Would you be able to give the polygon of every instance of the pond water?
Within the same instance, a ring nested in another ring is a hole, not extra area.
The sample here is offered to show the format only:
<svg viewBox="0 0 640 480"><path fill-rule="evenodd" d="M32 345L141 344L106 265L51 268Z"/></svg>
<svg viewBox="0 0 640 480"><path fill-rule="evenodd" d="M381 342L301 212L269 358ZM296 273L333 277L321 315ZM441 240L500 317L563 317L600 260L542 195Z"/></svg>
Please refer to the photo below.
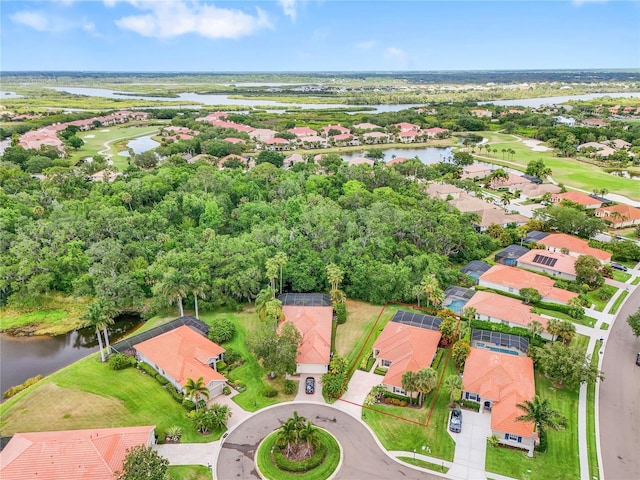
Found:
<svg viewBox="0 0 640 480"><path fill-rule="evenodd" d="M489 104L493 104L501 106L521 106L533 108L538 108L547 105L561 104L573 100L581 101L582 100L590 100L596 98L608 97L617 98L633 98L640 97L640 92L616 92L612 93L595 93L585 94L534 98L507 100L502 100L478 102L480 105Z"/></svg>
<svg viewBox="0 0 640 480"><path fill-rule="evenodd" d="M628 171L624 170L622 171L616 171L610 172L610 174L616 176L634 180L640 180L640 176L636 175L631 175Z"/></svg>
<svg viewBox="0 0 640 480"><path fill-rule="evenodd" d="M417 156L424 164L431 164L444 161L452 155L452 147L441 148L433 147L424 147L420 148L399 148L381 149L385 154L384 162L391 161L394 157L411 158ZM355 158L364 157L368 149L363 149L365 150L355 152L341 153L340 156L347 162Z"/></svg>
<svg viewBox="0 0 640 480"><path fill-rule="evenodd" d="M11 91L4 91L0 90L0 99L22 98L23 96Z"/></svg>
<svg viewBox="0 0 640 480"><path fill-rule="evenodd" d="M157 147L160 143L152 139L152 135L135 138L127 143L127 147L132 149L136 155Z"/></svg>
<svg viewBox="0 0 640 480"><path fill-rule="evenodd" d="M98 350L98 343L94 328L75 330L64 335L48 336L16 337L5 334L0 334L0 394L4 392L11 387L22 383L29 378L39 375L48 375ZM135 315L121 315L109 329L109 338L111 343L135 330L143 324L139 316Z"/></svg>

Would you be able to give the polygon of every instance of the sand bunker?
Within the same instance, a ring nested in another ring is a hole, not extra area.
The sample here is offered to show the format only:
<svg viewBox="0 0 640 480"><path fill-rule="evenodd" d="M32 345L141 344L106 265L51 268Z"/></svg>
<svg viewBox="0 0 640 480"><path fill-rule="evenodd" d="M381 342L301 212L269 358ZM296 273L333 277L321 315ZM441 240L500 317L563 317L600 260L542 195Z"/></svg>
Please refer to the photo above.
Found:
<svg viewBox="0 0 640 480"><path fill-rule="evenodd" d="M539 144L543 143L542 142L538 140L534 140L528 139L527 140L523 140L522 143L529 147L533 151L543 152L553 150L550 148Z"/></svg>

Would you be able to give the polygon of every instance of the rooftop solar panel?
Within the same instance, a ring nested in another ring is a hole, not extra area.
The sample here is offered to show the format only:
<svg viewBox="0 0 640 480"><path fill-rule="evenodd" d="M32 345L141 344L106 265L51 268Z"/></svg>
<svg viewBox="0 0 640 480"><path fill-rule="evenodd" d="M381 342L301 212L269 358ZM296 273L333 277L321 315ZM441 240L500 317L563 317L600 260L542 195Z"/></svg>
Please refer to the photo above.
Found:
<svg viewBox="0 0 640 480"><path fill-rule="evenodd" d="M533 259L533 263L537 263L545 266L549 266L551 267L555 266L557 260L558 259L539 254L536 254Z"/></svg>

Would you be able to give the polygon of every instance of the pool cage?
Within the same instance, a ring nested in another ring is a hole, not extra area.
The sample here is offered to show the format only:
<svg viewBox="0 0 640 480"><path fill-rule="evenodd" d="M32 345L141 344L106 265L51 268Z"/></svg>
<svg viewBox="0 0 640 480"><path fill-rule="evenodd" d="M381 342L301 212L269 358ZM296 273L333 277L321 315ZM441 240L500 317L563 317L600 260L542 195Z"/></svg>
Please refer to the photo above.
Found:
<svg viewBox="0 0 640 480"><path fill-rule="evenodd" d="M475 345L479 343L485 345L477 345L486 348L495 347L514 348L526 355L529 347L529 339L520 336L486 330L474 329L473 328L471 336L472 344Z"/></svg>
<svg viewBox="0 0 640 480"><path fill-rule="evenodd" d="M398 310L391 321L397 323L401 323L403 324L431 330L438 331L441 323L442 319L434 316L426 315L402 310Z"/></svg>

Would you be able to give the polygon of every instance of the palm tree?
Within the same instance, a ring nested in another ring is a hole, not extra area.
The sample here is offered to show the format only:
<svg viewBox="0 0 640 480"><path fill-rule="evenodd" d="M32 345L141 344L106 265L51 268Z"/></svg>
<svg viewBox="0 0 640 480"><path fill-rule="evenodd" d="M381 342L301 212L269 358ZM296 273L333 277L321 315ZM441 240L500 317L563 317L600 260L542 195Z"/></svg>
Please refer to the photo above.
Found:
<svg viewBox="0 0 640 480"><path fill-rule="evenodd" d="M310 421L308 421L302 428L300 432L300 440L306 444L305 458L311 456L311 451L317 447L319 443L319 439L317 433L317 428L314 427Z"/></svg>
<svg viewBox="0 0 640 480"><path fill-rule="evenodd" d="M280 427L278 431L277 440L278 445L282 447L286 445L287 451L286 456L290 455L291 451L291 444L295 442L297 434L296 430L296 426L290 421L285 421Z"/></svg>
<svg viewBox="0 0 640 480"><path fill-rule="evenodd" d="M344 274L341 268L337 265L331 262L326 268L327 276L329 281L331 285L331 291L337 290L344 277Z"/></svg>
<svg viewBox="0 0 640 480"><path fill-rule="evenodd" d="M266 320L266 315L267 305L273 298L273 291L269 288L265 288L260 291L257 295L255 301L256 311L260 320Z"/></svg>
<svg viewBox="0 0 640 480"><path fill-rule="evenodd" d="M275 291L276 293L275 284L275 278L276 278L279 266L275 258L269 258L266 262L266 275L269 280L272 294L272 298L275 298Z"/></svg>
<svg viewBox="0 0 640 480"><path fill-rule="evenodd" d="M440 289L438 280L436 278L434 274L423 277L423 278L420 284L420 287L426 298L428 306L440 304L444 298L444 292Z"/></svg>
<svg viewBox="0 0 640 480"><path fill-rule="evenodd" d="M101 330L104 335L107 349L107 354L109 354L110 348L108 337L107 326L113 324L113 318L116 313L115 308L112 303L99 299L88 305L87 309L83 317L86 326L94 327L98 340L101 358L102 363L105 361L105 356L101 333Z"/></svg>
<svg viewBox="0 0 640 480"><path fill-rule="evenodd" d="M419 394L419 405L422 406L424 399L425 395L433 390L437 384L437 372L432 368L421 368L416 374L415 387Z"/></svg>
<svg viewBox="0 0 640 480"><path fill-rule="evenodd" d="M466 320L467 320L468 324L468 329L471 330L472 322L476 317L477 313L477 310L473 307L467 307L462 310L462 314L461 317Z"/></svg>
<svg viewBox="0 0 640 480"><path fill-rule="evenodd" d="M451 403L455 403L454 393L456 392L460 393L462 388L462 378L458 375L454 374L447 377L444 382L444 389L450 392L450 397Z"/></svg>
<svg viewBox="0 0 640 480"><path fill-rule="evenodd" d="M198 297L205 299L206 297L206 292L209 287L204 274L201 270L196 270L191 275L188 283L188 287L194 297L195 316L198 320L199 318Z"/></svg>
<svg viewBox="0 0 640 480"><path fill-rule="evenodd" d="M279 289L279 293L282 294L283 274L283 266L287 263L288 259L287 255L283 252L279 252L275 255L274 260L276 264L279 268L280 280Z"/></svg>
<svg viewBox="0 0 640 480"><path fill-rule="evenodd" d="M567 320L562 320L559 325L559 329L557 333L558 337L562 340L565 345L568 345L575 336L576 334L576 330L575 325L571 322Z"/></svg>
<svg viewBox="0 0 640 480"><path fill-rule="evenodd" d="M183 273L172 267L170 267L165 272L160 281L154 287L155 293L168 299L170 305L175 301L178 304L180 316L184 316L184 310L182 301L187 295L186 278Z"/></svg>
<svg viewBox="0 0 640 480"><path fill-rule="evenodd" d="M417 380L416 376L416 372L411 371L407 371L402 375L401 382L402 387L407 393L409 398L412 399L412 393L416 391Z"/></svg>
<svg viewBox="0 0 640 480"><path fill-rule="evenodd" d="M384 397L384 395L387 391L387 390L386 386L382 384L377 384L379 385L374 386L371 392L376 398L376 399L379 403Z"/></svg>
<svg viewBox="0 0 640 480"><path fill-rule="evenodd" d="M413 295L416 296L418 303L418 308L420 308L420 302L422 294L424 293L421 285L415 285L412 290Z"/></svg>
<svg viewBox="0 0 640 480"><path fill-rule="evenodd" d="M537 394L533 400L527 400L520 404L515 405L519 408L524 411L524 414L516 417L515 421L526 422L530 422L534 423L534 431L544 432L547 429L559 430L567 420L558 411L551 408L547 399L541 400Z"/></svg>
<svg viewBox="0 0 640 480"><path fill-rule="evenodd" d="M530 332L533 338L536 335L540 335L544 330L543 326L540 322L536 320L532 320L529 324L528 327Z"/></svg>
<svg viewBox="0 0 640 480"><path fill-rule="evenodd" d="M185 396L195 402L196 409L197 411L199 401L201 396L206 398L208 401L210 393L206 385L202 376L195 381L191 378L187 378L186 383L184 386Z"/></svg>
<svg viewBox="0 0 640 480"><path fill-rule="evenodd" d="M560 332L562 327L561 326L561 321L557 319L553 318L547 322L547 330L552 336L552 341L555 341L556 337Z"/></svg>

